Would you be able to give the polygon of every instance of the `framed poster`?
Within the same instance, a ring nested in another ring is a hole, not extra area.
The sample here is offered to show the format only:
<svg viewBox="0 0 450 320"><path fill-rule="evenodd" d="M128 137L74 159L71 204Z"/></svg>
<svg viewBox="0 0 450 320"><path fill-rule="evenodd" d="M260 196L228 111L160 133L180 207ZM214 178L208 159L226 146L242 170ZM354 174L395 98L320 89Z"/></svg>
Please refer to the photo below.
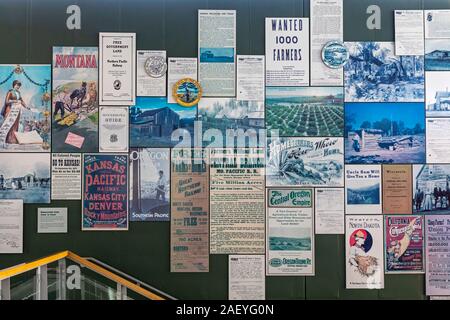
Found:
<svg viewBox="0 0 450 320"><path fill-rule="evenodd" d="M82 153L52 153L51 174L51 200L81 200L81 187L82 189L81 180L82 180L81 176L82 166L81 161L82 157Z"/></svg>
<svg viewBox="0 0 450 320"><path fill-rule="evenodd" d="M23 253L23 199L11 199L9 200L0 200L0 254L9 253Z"/></svg>
<svg viewBox="0 0 450 320"><path fill-rule="evenodd" d="M113 107L109 107L101 106L100 109L99 132L99 152L128 152L129 138L129 109L127 106Z"/></svg>

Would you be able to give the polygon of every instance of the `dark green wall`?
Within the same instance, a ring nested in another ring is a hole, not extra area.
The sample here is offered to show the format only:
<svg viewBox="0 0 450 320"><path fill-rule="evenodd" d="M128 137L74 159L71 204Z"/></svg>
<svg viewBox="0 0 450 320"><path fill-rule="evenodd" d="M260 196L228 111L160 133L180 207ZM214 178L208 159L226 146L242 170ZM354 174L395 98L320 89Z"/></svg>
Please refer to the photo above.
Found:
<svg viewBox="0 0 450 320"><path fill-rule="evenodd" d="M81 0L0 0L0 63L51 63L51 46L98 46L98 31L137 32L137 49L166 49L168 56L193 57L197 56L197 9L237 9L237 54L264 54L264 18L271 16L309 16L309 0ZM168 222L141 223L131 222L129 232L81 232L80 201L53 201L51 207L69 207L69 232L65 234L37 234L37 208L48 205L25 205L24 218L24 255L0 255L0 269L64 250L70 250L82 256L92 256L132 275L180 299L226 299L228 287L228 255L210 255L210 273L194 274L177 274L169 272L169 254L170 226ZM267 299L424 299L424 275L385 275L385 290L345 290L345 244L343 235L316 235L316 277L267 277ZM439 9L450 8L450 1L441 0L344 0L344 37L346 41L368 40L393 41L393 9ZM66 29L66 7L72 3L81 6L82 30L72 31ZM382 30L367 30L366 25L366 7L374 3L381 7L382 21Z"/></svg>

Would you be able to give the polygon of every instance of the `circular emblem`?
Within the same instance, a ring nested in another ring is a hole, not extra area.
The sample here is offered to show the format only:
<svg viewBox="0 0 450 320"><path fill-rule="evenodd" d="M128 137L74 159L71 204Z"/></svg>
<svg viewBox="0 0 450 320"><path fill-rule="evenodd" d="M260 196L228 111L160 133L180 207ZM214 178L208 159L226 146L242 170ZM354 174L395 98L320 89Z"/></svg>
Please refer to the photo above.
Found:
<svg viewBox="0 0 450 320"><path fill-rule="evenodd" d="M373 239L372 236L367 230L363 229L357 229L351 234L349 238L349 242L350 246L354 246L357 245L361 247L366 253L371 249L373 243Z"/></svg>
<svg viewBox="0 0 450 320"><path fill-rule="evenodd" d="M150 77L157 78L161 77L166 73L167 69L167 64L165 58L161 56L152 56L148 58L147 58L144 64L144 69L145 71Z"/></svg>
<svg viewBox="0 0 450 320"><path fill-rule="evenodd" d="M271 258L269 262L270 266L275 267L279 267L283 265L282 260L278 258Z"/></svg>
<svg viewBox="0 0 450 320"><path fill-rule="evenodd" d="M113 82L113 86L115 90L120 90L121 86L121 82L120 80L116 80Z"/></svg>
<svg viewBox="0 0 450 320"><path fill-rule="evenodd" d="M349 53L347 48L342 41L330 41L323 46L322 53L322 59L325 65L331 68L335 69L343 67L347 62L349 58Z"/></svg>
<svg viewBox="0 0 450 320"><path fill-rule="evenodd" d="M196 105L199 101L201 97L202 93L202 89L200 85L196 80L189 78L185 78L180 80L173 86L172 90L172 94L177 103L182 106L189 107Z"/></svg>
<svg viewBox="0 0 450 320"><path fill-rule="evenodd" d="M110 137L110 142L113 143L117 142L118 140L118 138L117 134L111 134Z"/></svg>

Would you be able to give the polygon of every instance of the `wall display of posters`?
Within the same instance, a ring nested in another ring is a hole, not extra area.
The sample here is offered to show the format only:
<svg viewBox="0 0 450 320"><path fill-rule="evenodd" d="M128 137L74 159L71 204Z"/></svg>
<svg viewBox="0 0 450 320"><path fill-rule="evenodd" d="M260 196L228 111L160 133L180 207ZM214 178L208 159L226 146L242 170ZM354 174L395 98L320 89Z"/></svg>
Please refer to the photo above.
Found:
<svg viewBox="0 0 450 320"><path fill-rule="evenodd" d="M344 181L343 138L309 138L267 138L266 177L266 186L344 186Z"/></svg>
<svg viewBox="0 0 450 320"><path fill-rule="evenodd" d="M346 165L345 168L345 214L382 214L382 207L381 203L382 199L381 180L381 165Z"/></svg>
<svg viewBox="0 0 450 320"><path fill-rule="evenodd" d="M423 10L394 10L395 24L395 53L397 56L418 55L424 55L424 19Z"/></svg>
<svg viewBox="0 0 450 320"><path fill-rule="evenodd" d="M425 235L426 259L426 295L430 296L437 295L450 295L450 266L448 262L450 258L450 254L448 249L450 236L450 215L424 215L426 232Z"/></svg>
<svg viewBox="0 0 450 320"><path fill-rule="evenodd" d="M265 91L265 55L237 55L237 89L236 98L237 100L252 101L264 101Z"/></svg>
<svg viewBox="0 0 450 320"><path fill-rule="evenodd" d="M343 136L344 132L344 110L343 101L344 99L342 87L267 87L266 92L266 124L267 130L279 130L278 136L328 136L332 137L337 136Z"/></svg>
<svg viewBox="0 0 450 320"><path fill-rule="evenodd" d="M177 104L170 104L165 97L138 97L135 106L130 107L130 147L172 147L182 145L189 147L193 144L194 130L194 122L197 117L197 106L189 107L184 107Z"/></svg>
<svg viewBox="0 0 450 320"><path fill-rule="evenodd" d="M424 229L423 216L402 216L397 215L393 216L385 216L384 222L385 228L385 273L424 273L424 261L425 257L424 250Z"/></svg>
<svg viewBox="0 0 450 320"><path fill-rule="evenodd" d="M344 188L316 188L315 191L315 234L344 234L345 225L344 218Z"/></svg>
<svg viewBox="0 0 450 320"><path fill-rule="evenodd" d="M384 164L383 167L382 181L383 195L383 214L412 214L412 165L394 165Z"/></svg>
<svg viewBox="0 0 450 320"><path fill-rule="evenodd" d="M360 215L348 215L346 218L346 234L345 238L346 248L346 289L384 289L383 237L383 217L380 215L372 215L368 216Z"/></svg>
<svg viewBox="0 0 450 320"><path fill-rule="evenodd" d="M264 169L264 149L250 148L243 148L235 149L231 148L217 149L210 149L210 254L226 254L230 253L241 254L264 254L265 246L265 192Z"/></svg>
<svg viewBox="0 0 450 320"><path fill-rule="evenodd" d="M197 58L188 58L170 57L168 59L167 94L167 103L176 103L176 101L172 94L173 87L178 81L182 79L189 78L197 80Z"/></svg>
<svg viewBox="0 0 450 320"><path fill-rule="evenodd" d="M51 172L51 200L81 200L81 167L81 153L52 153Z"/></svg>
<svg viewBox="0 0 450 320"><path fill-rule="evenodd" d="M9 200L0 200L0 254L9 253L23 253L23 199L11 199Z"/></svg>
<svg viewBox="0 0 450 320"><path fill-rule="evenodd" d="M136 33L119 33L99 32L99 78L100 76L99 101L99 105L134 105L136 97Z"/></svg>
<svg viewBox="0 0 450 320"><path fill-rule="evenodd" d="M68 212L67 208L56 208L52 207L50 208L38 208L37 214L38 228L37 233L68 233Z"/></svg>
<svg viewBox="0 0 450 320"><path fill-rule="evenodd" d="M115 107L100 106L99 131L99 152L128 152L129 136L129 107L125 106Z"/></svg>
<svg viewBox="0 0 450 320"><path fill-rule="evenodd" d="M197 148L189 149L173 148L171 158L171 240L170 250L171 272L209 272L209 170L208 166L209 160L209 154L208 150Z"/></svg>
<svg viewBox="0 0 450 320"><path fill-rule="evenodd" d="M450 94L449 90L450 84L450 72L446 71L440 71L436 72L426 72L426 105L426 117L446 117L450 116ZM449 61L450 64L450 58Z"/></svg>
<svg viewBox="0 0 450 320"><path fill-rule="evenodd" d="M51 111L51 97L50 93L51 65L0 65L0 101L2 102L0 116L0 152L50 152L51 140L51 121L50 117Z"/></svg>
<svg viewBox="0 0 450 320"><path fill-rule="evenodd" d="M427 214L450 214L450 188L449 184L450 178L450 164L427 164L423 165L413 165L413 202L414 206L413 209L414 213Z"/></svg>
<svg viewBox="0 0 450 320"><path fill-rule="evenodd" d="M198 121L201 121L202 134L204 147L221 147L225 146L230 147L263 147L265 144L265 135L260 135L260 130L264 129L264 101L239 101L234 98L203 98L198 105ZM217 136L219 131L222 136Z"/></svg>
<svg viewBox="0 0 450 320"><path fill-rule="evenodd" d="M229 255L229 283L228 296L229 300L265 300L265 255Z"/></svg>
<svg viewBox="0 0 450 320"><path fill-rule="evenodd" d="M345 111L345 160L346 164L382 163L394 163L398 164L415 163L425 163L425 113L423 103L345 103L344 109Z"/></svg>
<svg viewBox="0 0 450 320"><path fill-rule="evenodd" d="M97 231L104 230L117 231L128 230L128 154L86 154L83 155L83 187L82 210L82 231Z"/></svg>
<svg viewBox="0 0 450 320"><path fill-rule="evenodd" d="M23 203L50 203L51 174L50 173L50 153L12 153L6 154L0 154L0 199L23 199Z"/></svg>
<svg viewBox="0 0 450 320"><path fill-rule="evenodd" d="M275 18L265 17L265 46L266 68L266 86L309 86L309 18Z"/></svg>
<svg viewBox="0 0 450 320"><path fill-rule="evenodd" d="M266 212L267 216L266 225L266 254L267 262L266 273L268 276L279 275L292 275L313 276L315 273L314 260L314 240L313 189L291 188L267 188L267 207Z"/></svg>
<svg viewBox="0 0 450 320"><path fill-rule="evenodd" d="M426 163L445 163L449 161L450 157L450 137L446 134L442 134L450 131L450 118L426 118Z"/></svg>
<svg viewBox="0 0 450 320"><path fill-rule="evenodd" d="M235 97L235 69L236 47L236 10L198 10L198 58L199 64L198 73L198 77L203 89L203 96L214 96Z"/></svg>
<svg viewBox="0 0 450 320"><path fill-rule="evenodd" d="M445 39L425 39L425 71L450 71L450 37Z"/></svg>
<svg viewBox="0 0 450 320"><path fill-rule="evenodd" d="M339 86L343 86L343 68L333 69L326 66L322 60L322 49L327 42L334 41L343 41L343 0L312 0L310 4L311 30L311 86L322 86L326 85Z"/></svg>
<svg viewBox="0 0 450 320"><path fill-rule="evenodd" d="M129 153L130 169L130 203L129 207L130 215L130 221L170 221L170 150L163 148L131 148Z"/></svg>
<svg viewBox="0 0 450 320"><path fill-rule="evenodd" d="M166 96L166 75L167 69L166 54L166 50L137 50L137 96Z"/></svg>
<svg viewBox="0 0 450 320"><path fill-rule="evenodd" d="M344 67L344 75L345 97L346 102L424 102L424 56L396 56L394 53L394 42L347 42L346 45L349 48L350 58L348 62Z"/></svg>
<svg viewBox="0 0 450 320"><path fill-rule="evenodd" d="M52 151L57 152L98 152L98 47L53 47L52 92Z"/></svg>
<svg viewBox="0 0 450 320"><path fill-rule="evenodd" d="M437 39L450 38L450 10L425 10L424 13L425 35L425 38L433 38Z"/></svg>

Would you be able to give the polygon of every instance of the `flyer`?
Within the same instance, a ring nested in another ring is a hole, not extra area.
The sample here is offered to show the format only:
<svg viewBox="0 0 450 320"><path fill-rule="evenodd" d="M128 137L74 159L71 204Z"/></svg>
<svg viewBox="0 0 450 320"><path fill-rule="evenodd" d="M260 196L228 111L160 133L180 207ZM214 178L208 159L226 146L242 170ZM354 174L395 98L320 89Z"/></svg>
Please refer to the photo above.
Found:
<svg viewBox="0 0 450 320"><path fill-rule="evenodd" d="M264 254L265 248L265 193L264 170L264 148L241 148L237 149L229 148L211 148L210 153L210 254Z"/></svg>
<svg viewBox="0 0 450 320"><path fill-rule="evenodd" d="M444 132L448 132L450 129L450 118L426 118L426 163L446 163L450 157L450 137L446 134L441 134Z"/></svg>
<svg viewBox="0 0 450 320"><path fill-rule="evenodd" d="M450 232L450 215L424 215L425 222L426 234L425 233L426 261L426 295L430 296L439 295L450 295L450 266L448 263L450 256L449 250Z"/></svg>
<svg viewBox="0 0 450 320"><path fill-rule="evenodd" d="M51 168L51 200L81 200L81 167L82 169L81 159L82 153L52 153Z"/></svg>
<svg viewBox="0 0 450 320"><path fill-rule="evenodd" d="M137 50L137 96L166 96L166 76L167 72L166 51L164 50Z"/></svg>
<svg viewBox="0 0 450 320"><path fill-rule="evenodd" d="M99 32L99 76L100 81L99 96L99 105L126 105L130 106L135 104L136 94L136 33L121 33Z"/></svg>
<svg viewBox="0 0 450 320"><path fill-rule="evenodd" d="M236 100L257 101L264 101L265 93L265 55L237 55L237 93Z"/></svg>
<svg viewBox="0 0 450 320"><path fill-rule="evenodd" d="M344 188L315 188L315 234L344 234L344 228L345 224L344 219Z"/></svg>
<svg viewBox="0 0 450 320"><path fill-rule="evenodd" d="M82 231L98 231L102 230L117 231L128 230L128 154L89 154L83 154L83 174L82 223Z"/></svg>
<svg viewBox="0 0 450 320"><path fill-rule="evenodd" d="M424 13L425 35L426 39L430 38L439 39L446 38L450 38L450 10L425 10Z"/></svg>
<svg viewBox="0 0 450 320"><path fill-rule="evenodd" d="M37 214L38 228L37 233L68 233L68 212L67 208L56 208L52 207L50 208L38 208Z"/></svg>
<svg viewBox="0 0 450 320"><path fill-rule="evenodd" d="M385 216L385 273L424 273L424 261L425 257L424 252L424 231L423 216L412 216L397 215L393 216Z"/></svg>
<svg viewBox="0 0 450 320"><path fill-rule="evenodd" d="M209 154L207 150L199 148L188 149L178 148L173 148L171 158L171 227L170 272L209 272L209 173L208 162Z"/></svg>
<svg viewBox="0 0 450 320"><path fill-rule="evenodd" d="M265 300L265 255L229 255L229 283L228 296L229 300Z"/></svg>
<svg viewBox="0 0 450 320"><path fill-rule="evenodd" d="M393 165L385 164L383 167L382 181L383 193L383 198L382 202L383 206L383 213L388 214L412 214L412 165Z"/></svg>
<svg viewBox="0 0 450 320"><path fill-rule="evenodd" d="M197 80L197 58L177 57L170 57L168 59L167 94L167 103L173 104L177 102L176 101L172 94L173 87L178 81L182 79L189 78Z"/></svg>
<svg viewBox="0 0 450 320"><path fill-rule="evenodd" d="M112 107L100 106L99 133L99 152L128 152L129 138L129 108L125 106L116 107Z"/></svg>
<svg viewBox="0 0 450 320"><path fill-rule="evenodd" d="M266 257L267 261L266 276L276 275L280 276L287 275L292 275L313 276L315 273L314 260L314 242L313 189L289 188L267 188L266 229Z"/></svg>
<svg viewBox="0 0 450 320"><path fill-rule="evenodd" d="M380 215L372 215L368 216L360 215L346 215L346 234L345 238L346 252L346 289L384 289L383 239L383 217Z"/></svg>
<svg viewBox="0 0 450 320"><path fill-rule="evenodd" d="M235 97L235 70L236 48L236 10L198 10L198 79L202 86L204 96L210 96Z"/></svg>
<svg viewBox="0 0 450 320"><path fill-rule="evenodd" d="M23 253L23 199L10 199L8 200L0 200L0 254L13 253Z"/></svg>
<svg viewBox="0 0 450 320"><path fill-rule="evenodd" d="M410 55L424 55L424 19L423 10L394 10L395 24L395 52L397 56Z"/></svg>
<svg viewBox="0 0 450 320"><path fill-rule="evenodd" d="M345 165L345 203L346 205L345 214L382 214L382 208L381 169L381 165Z"/></svg>
<svg viewBox="0 0 450 320"><path fill-rule="evenodd" d="M129 207L130 215L130 221L170 221L170 149L166 148L131 148L129 153L130 169L130 203Z"/></svg>
<svg viewBox="0 0 450 320"><path fill-rule="evenodd" d="M52 84L52 151L57 152L98 152L98 47L53 47ZM81 138L82 142L80 145L72 143L70 137L74 135Z"/></svg>
<svg viewBox="0 0 450 320"><path fill-rule="evenodd" d="M265 46L266 68L266 86L309 86L309 18L285 18L265 17Z"/></svg>
<svg viewBox="0 0 450 320"><path fill-rule="evenodd" d="M329 41L343 41L343 0L310 0L311 32L311 46L310 50L311 58L311 86L322 86L326 85L335 86L343 86L343 68L334 69L327 67L322 60L322 49Z"/></svg>

